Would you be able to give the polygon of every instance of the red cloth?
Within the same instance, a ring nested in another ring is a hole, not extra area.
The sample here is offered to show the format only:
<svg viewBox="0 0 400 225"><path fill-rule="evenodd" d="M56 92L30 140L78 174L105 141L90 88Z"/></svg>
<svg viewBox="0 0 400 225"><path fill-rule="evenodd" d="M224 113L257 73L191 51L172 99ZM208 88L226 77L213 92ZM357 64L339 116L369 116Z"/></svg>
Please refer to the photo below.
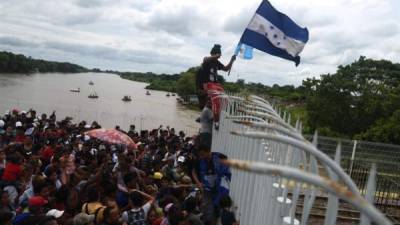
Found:
<svg viewBox="0 0 400 225"><path fill-rule="evenodd" d="M42 159L43 159L47 162L49 162L54 155L55 153L54 154L54 149L50 146L46 146L41 153L41 155Z"/></svg>
<svg viewBox="0 0 400 225"><path fill-rule="evenodd" d="M11 163L7 163L2 177L2 180L7 181L11 181L9 182L15 181L17 180L21 173L22 172L21 165L12 163L10 162Z"/></svg>
<svg viewBox="0 0 400 225"><path fill-rule="evenodd" d="M18 134L15 138L15 142L22 143L23 143L25 139L25 135L23 134Z"/></svg>
<svg viewBox="0 0 400 225"><path fill-rule="evenodd" d="M207 92L209 98L211 99L212 103L212 108L214 120L214 122L218 122L221 109L221 105L220 98L216 97L220 94L224 92L224 90L221 84L217 83L209 82L204 85L204 88Z"/></svg>

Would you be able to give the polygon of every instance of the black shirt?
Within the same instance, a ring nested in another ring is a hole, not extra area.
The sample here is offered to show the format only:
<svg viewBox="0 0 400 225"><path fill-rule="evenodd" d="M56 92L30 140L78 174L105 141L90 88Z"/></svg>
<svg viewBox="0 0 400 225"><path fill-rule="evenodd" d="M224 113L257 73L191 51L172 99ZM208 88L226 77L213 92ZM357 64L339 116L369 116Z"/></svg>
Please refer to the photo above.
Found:
<svg viewBox="0 0 400 225"><path fill-rule="evenodd" d="M196 78L196 88L202 90L203 88L203 84L209 82L216 82L217 80L217 70L221 70L225 67L224 66L220 61L216 60L210 60L212 61L207 61L203 62L200 68L197 73Z"/></svg>

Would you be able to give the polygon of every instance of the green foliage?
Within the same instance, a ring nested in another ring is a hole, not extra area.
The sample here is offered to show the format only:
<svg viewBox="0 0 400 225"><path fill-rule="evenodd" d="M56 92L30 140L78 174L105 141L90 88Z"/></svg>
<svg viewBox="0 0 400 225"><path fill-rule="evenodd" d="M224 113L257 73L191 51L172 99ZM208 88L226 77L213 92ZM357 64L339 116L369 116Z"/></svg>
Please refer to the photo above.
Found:
<svg viewBox="0 0 400 225"><path fill-rule="evenodd" d="M176 89L178 94L186 100L189 95L193 95L196 94L196 70L190 70L190 68L187 72L183 73L177 82Z"/></svg>
<svg viewBox="0 0 400 225"><path fill-rule="evenodd" d="M400 110L396 110L391 117L387 118L382 118L376 121L375 124L362 134L356 135L356 138L359 139L367 140L377 142L383 142L396 144L400 144Z"/></svg>
<svg viewBox="0 0 400 225"><path fill-rule="evenodd" d="M144 82L150 84L145 88L147 89L156 90L160 90L170 92L176 92L176 84L181 75L179 74L170 75L166 74L155 74L150 72L146 73L134 72L119 72L111 71L111 72L119 74L122 78L139 82Z"/></svg>
<svg viewBox="0 0 400 225"><path fill-rule="evenodd" d="M372 126L385 127L381 121L392 116L395 110L400 109L400 92L399 88L400 80L400 64L394 64L389 61L383 60L378 61L361 57L358 61L346 66L339 66L336 74L330 74L322 75L320 79L310 79L304 80L302 85L303 91L306 97L306 107L308 114L308 123L312 130L322 128L331 134L337 134L346 137L361 137L371 141L373 136L371 132L376 133L377 129L370 128ZM391 139L382 137L381 141ZM362 134L365 132L369 134Z"/></svg>
<svg viewBox="0 0 400 225"><path fill-rule="evenodd" d="M56 72L71 73L84 72L89 71L83 67L78 65L65 62L56 62L41 60L33 59L20 54L15 54L8 52L0 52L0 73L22 73L45 72Z"/></svg>

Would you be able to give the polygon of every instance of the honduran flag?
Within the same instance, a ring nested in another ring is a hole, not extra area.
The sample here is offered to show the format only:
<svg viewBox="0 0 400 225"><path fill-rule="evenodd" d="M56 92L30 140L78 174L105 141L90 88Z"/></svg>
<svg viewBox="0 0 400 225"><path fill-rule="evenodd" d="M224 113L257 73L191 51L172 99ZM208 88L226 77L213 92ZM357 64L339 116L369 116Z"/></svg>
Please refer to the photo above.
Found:
<svg viewBox="0 0 400 225"><path fill-rule="evenodd" d="M248 59L252 59L252 50L255 48L266 53L289 60L294 61L297 66L300 62L300 53L303 49L309 38L309 34L307 28L302 28L298 25L286 15L276 10L267 0L263 0L244 32L236 49L235 55L243 54L243 58Z"/></svg>

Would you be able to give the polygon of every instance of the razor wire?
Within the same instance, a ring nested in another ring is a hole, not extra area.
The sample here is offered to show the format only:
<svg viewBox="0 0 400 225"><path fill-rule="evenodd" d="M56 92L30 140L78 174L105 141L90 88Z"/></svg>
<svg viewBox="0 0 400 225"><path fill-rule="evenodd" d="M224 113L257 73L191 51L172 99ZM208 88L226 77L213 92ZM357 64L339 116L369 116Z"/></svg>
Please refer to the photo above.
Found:
<svg viewBox="0 0 400 225"><path fill-rule="evenodd" d="M228 95L223 95L219 98L221 105L221 111L218 129L213 129L212 151L221 152L229 157L225 162L233 168L230 189L230 193L235 205L237 216L241 224L269 224L273 225L290 224L314 224L309 222L310 214L317 197L323 193L327 198L327 209L324 215L324 225L337 225L337 217L341 200L347 202L360 212L360 224L392 224L390 220L375 207L372 202L376 187L375 180L376 168L372 165L364 197L360 192L357 186L340 165L342 152L340 141L336 148L335 155L333 159L318 149L318 133L314 135L312 142L303 137L301 133L302 122L296 121L295 127L291 126L290 115L275 109L268 101L256 96L249 96L245 97ZM300 200L304 199L301 207Z"/></svg>

